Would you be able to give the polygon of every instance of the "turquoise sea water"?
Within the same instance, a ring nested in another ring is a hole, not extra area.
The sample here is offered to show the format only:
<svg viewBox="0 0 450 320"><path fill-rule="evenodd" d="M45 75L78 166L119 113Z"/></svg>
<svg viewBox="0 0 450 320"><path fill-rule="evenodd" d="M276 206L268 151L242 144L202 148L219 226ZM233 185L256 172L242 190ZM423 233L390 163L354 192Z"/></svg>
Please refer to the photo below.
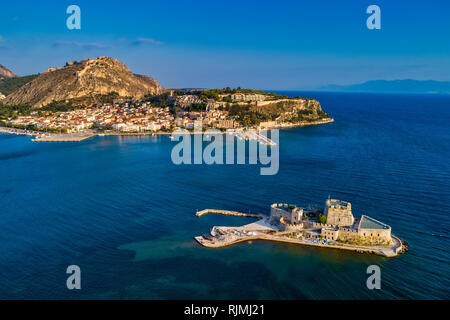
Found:
<svg viewBox="0 0 450 320"><path fill-rule="evenodd" d="M199 298L236 299L440 299L449 298L450 160L450 96L428 95L393 95L304 93L288 92L319 99L323 107L336 121L330 124L280 131L280 170L276 176L261 176L257 165L175 166L169 157L174 143L167 137L99 137L79 143L32 143L29 137L0 134L0 299L44 299L53 298L76 299L195 299ZM244 243L217 250L202 248L194 242L193 236L208 232L212 225L247 224L248 218L216 216L194 217L196 209L213 208L268 213L270 203L281 201L301 205L322 204L329 195L352 202L355 215L368 214L392 226L393 233L409 242L410 250L406 254L390 259L371 255L267 242ZM66 267L74 263L82 269L82 288L79 292L66 289ZM366 268L374 263L381 267L381 290L368 291Z"/></svg>

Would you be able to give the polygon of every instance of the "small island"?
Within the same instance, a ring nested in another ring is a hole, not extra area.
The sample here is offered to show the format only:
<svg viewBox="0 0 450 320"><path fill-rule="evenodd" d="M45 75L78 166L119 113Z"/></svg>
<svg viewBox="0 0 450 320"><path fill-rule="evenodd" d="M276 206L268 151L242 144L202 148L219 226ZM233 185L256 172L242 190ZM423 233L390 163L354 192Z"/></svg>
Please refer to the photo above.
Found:
<svg viewBox="0 0 450 320"><path fill-rule="evenodd" d="M323 210L312 208L308 209L282 203L272 204L270 208L270 216L259 214L249 214L233 211L207 209L197 212L198 217L209 213L258 218L258 221L239 227L226 227L214 226L209 234L195 237L196 241L206 248L219 248L246 241L257 240L275 241L353 251L363 253L370 253L392 258L408 250L408 246L406 242L391 234L391 227L377 220L366 215L362 215L359 219L354 218L350 202L334 199L327 199Z"/></svg>

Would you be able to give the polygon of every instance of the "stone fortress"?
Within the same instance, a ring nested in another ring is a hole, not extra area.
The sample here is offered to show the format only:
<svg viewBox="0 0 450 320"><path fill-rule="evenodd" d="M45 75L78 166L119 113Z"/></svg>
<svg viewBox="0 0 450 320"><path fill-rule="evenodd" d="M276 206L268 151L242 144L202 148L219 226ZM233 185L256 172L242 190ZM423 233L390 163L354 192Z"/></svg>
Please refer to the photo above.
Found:
<svg viewBox="0 0 450 320"><path fill-rule="evenodd" d="M204 247L213 248L219 248L242 242L257 240L272 241L328 248L380 255L386 257L394 257L408 250L408 243L391 234L391 227L363 214L359 220L353 217L351 203L334 199L327 199L323 211L313 207L302 208L284 203L275 203L270 206L270 215L211 209L205 209L196 213L198 217L209 213L258 218L255 222L241 226L214 226L209 234L195 237L196 241Z"/></svg>
<svg viewBox="0 0 450 320"><path fill-rule="evenodd" d="M355 219L352 213L351 203L335 199L326 199L323 215L326 219L326 223L319 223L316 216L323 214L315 210L306 210L297 206L280 203L272 204L271 207L270 223L275 224L279 226L280 231L302 233L305 238L318 239L323 239L330 242L338 242L354 244L379 245L387 245L392 243L391 232L391 227L375 219L363 214L360 219Z"/></svg>
<svg viewBox="0 0 450 320"><path fill-rule="evenodd" d="M353 225L355 220L353 216L351 207L351 203L345 201L333 199L327 199L325 204L324 211L324 215L326 216L328 224L338 226L346 226Z"/></svg>

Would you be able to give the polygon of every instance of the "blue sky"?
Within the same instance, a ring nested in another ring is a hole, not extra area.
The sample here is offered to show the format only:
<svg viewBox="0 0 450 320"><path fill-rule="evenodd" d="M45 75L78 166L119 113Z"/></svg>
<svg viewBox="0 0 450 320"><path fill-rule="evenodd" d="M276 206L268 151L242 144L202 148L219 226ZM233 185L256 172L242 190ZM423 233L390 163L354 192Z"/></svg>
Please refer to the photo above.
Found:
<svg viewBox="0 0 450 320"><path fill-rule="evenodd" d="M349 84L378 79L399 79L408 78L450 81L450 1L405 1L401 0L289 1L284 0L270 1L233 1L132 1L27 1L17 0L2 3L0 13L0 63L20 75L42 72L50 66L60 66L69 61L105 55L115 57L127 64L133 72L149 75L156 78L164 87L243 87L263 89L312 89L329 84ZM66 7L76 3L81 9L82 30L68 30L66 26ZM366 7L376 3L381 9L381 30L369 30L366 26Z"/></svg>

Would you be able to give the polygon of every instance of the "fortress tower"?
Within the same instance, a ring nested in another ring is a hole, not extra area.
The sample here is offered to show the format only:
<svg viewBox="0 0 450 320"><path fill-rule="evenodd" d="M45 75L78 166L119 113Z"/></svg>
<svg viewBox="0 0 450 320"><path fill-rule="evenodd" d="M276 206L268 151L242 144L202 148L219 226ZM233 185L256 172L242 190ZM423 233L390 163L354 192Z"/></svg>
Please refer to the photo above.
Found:
<svg viewBox="0 0 450 320"><path fill-rule="evenodd" d="M327 224L330 224L334 226L352 226L354 223L354 219L351 207L351 203L344 201L333 199L327 199L325 205L324 214L327 218Z"/></svg>

